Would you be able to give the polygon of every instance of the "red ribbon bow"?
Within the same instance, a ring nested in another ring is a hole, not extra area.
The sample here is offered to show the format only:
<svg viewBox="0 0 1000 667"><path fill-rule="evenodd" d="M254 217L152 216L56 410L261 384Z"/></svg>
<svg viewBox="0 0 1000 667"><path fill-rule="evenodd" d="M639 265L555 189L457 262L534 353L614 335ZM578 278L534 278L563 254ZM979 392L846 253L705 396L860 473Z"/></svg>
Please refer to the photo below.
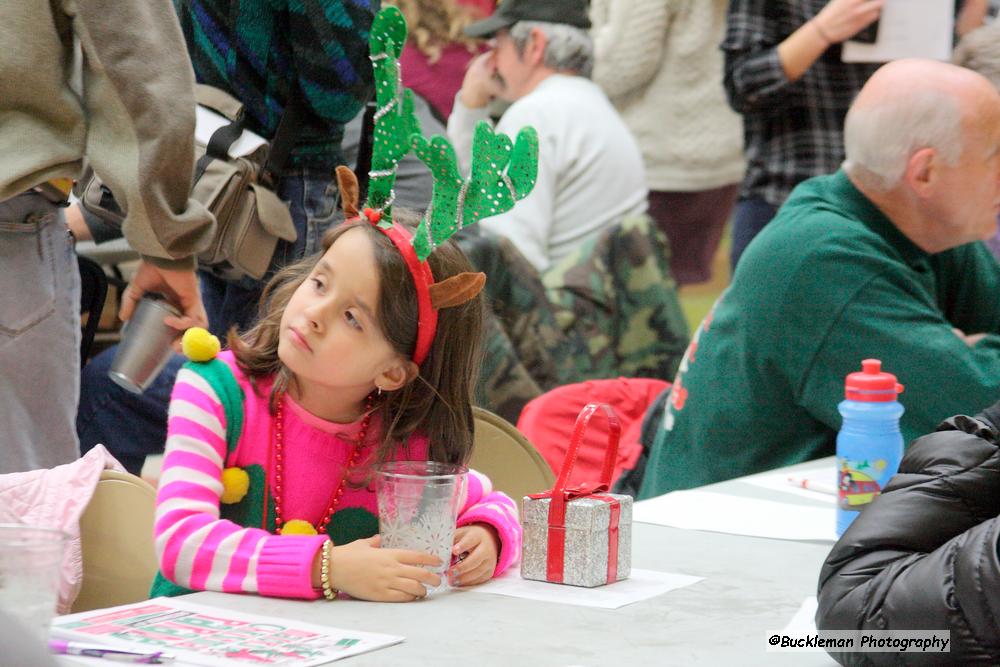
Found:
<svg viewBox="0 0 1000 667"><path fill-rule="evenodd" d="M533 499L551 498L548 517L547 581L562 583L564 578L566 503L577 498L590 497L609 503L610 507L607 584L617 580L617 566L620 508L619 500L602 493L609 489L617 454L621 430L620 422L610 405L601 403L588 403L578 415L564 462L553 488L545 492L528 495ZM586 482L574 487L566 487L578 454L584 434L591 418L598 409L603 410L609 424L608 445L599 482Z"/></svg>

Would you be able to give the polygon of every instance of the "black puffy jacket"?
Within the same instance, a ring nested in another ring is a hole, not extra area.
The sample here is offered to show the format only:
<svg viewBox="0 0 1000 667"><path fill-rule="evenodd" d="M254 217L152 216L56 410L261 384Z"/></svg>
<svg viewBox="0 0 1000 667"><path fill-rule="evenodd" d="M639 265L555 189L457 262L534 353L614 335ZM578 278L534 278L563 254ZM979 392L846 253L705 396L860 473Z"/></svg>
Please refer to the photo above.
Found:
<svg viewBox="0 0 1000 667"><path fill-rule="evenodd" d="M1000 664L1000 560L997 553L1000 535L1000 428L1000 402L977 417L957 416L945 421L936 432L916 439L905 454L899 470L879 497L861 513L830 552L820 574L817 625L819 630L951 630L951 653L830 653L844 665L915 664Z"/></svg>

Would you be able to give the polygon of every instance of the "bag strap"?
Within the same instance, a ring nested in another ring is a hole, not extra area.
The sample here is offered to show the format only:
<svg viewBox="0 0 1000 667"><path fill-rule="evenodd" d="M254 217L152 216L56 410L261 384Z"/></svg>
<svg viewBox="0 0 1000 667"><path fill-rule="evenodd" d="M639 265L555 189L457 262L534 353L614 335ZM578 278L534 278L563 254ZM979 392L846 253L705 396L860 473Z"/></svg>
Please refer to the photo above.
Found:
<svg viewBox="0 0 1000 667"><path fill-rule="evenodd" d="M231 146L240 138L245 126L244 120L245 112L244 104L225 91L211 85L198 83L195 87L195 100L198 105L209 109L219 114L231 122L214 131L206 147L206 156L199 161L193 181L197 183L212 159L229 160L228 152Z"/></svg>
<svg viewBox="0 0 1000 667"><path fill-rule="evenodd" d="M271 141L267 159L264 165L262 175L267 185L272 188L276 178L280 173L290 154L295 141L301 129L305 110L303 95L297 81L294 80L285 109L280 119L274 135Z"/></svg>
<svg viewBox="0 0 1000 667"><path fill-rule="evenodd" d="M366 201L370 177L369 173L371 169L374 139L374 121L377 105L374 99L369 99L364 108L356 163L354 171L357 177L359 189L358 202Z"/></svg>
<svg viewBox="0 0 1000 667"><path fill-rule="evenodd" d="M304 114L304 104L298 93L298 86L294 85L292 94L280 119L274 136L269 145L268 156L262 170L261 179L269 188L274 189L274 183L289 155L292 147L302 125L301 120ZM199 95L199 103L225 115L231 122L219 128L212 134L206 147L206 152L196 164L193 182L198 182L213 159L229 161L229 149L240 137L244 129L244 113L242 105L238 105L238 113L231 117L215 106L201 102L208 97ZM229 97L225 92L199 83L202 91L206 89L214 91L219 94L217 98ZM230 111L235 107L230 106Z"/></svg>

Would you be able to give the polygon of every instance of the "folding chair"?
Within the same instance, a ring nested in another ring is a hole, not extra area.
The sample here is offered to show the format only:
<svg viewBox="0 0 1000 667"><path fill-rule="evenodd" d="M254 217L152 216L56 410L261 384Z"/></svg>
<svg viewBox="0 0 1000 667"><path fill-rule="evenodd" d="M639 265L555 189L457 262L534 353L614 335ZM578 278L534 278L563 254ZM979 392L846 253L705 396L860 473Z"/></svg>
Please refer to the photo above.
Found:
<svg viewBox="0 0 1000 667"><path fill-rule="evenodd" d="M73 613L141 601L148 598L150 587L157 570L157 563L153 542L155 491L150 484L131 474L105 470L80 521L83 578L81 590L72 607Z"/></svg>
<svg viewBox="0 0 1000 667"><path fill-rule="evenodd" d="M491 479L494 489L505 493L520 504L522 496L547 490L554 484L555 474L531 443L511 424L497 415L477 407L473 407L474 427L474 446L469 466L485 474Z"/></svg>

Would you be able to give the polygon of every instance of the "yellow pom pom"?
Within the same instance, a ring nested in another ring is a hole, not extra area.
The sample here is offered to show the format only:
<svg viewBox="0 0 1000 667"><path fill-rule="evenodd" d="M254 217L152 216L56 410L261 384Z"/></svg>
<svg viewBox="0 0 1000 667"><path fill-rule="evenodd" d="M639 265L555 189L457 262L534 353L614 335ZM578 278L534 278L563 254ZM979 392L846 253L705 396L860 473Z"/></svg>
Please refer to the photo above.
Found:
<svg viewBox="0 0 1000 667"><path fill-rule="evenodd" d="M216 357L220 350L221 346L219 339L210 333L206 329L199 327L193 327L186 330L182 338L182 351L191 361L200 362L208 361Z"/></svg>
<svg viewBox="0 0 1000 667"><path fill-rule="evenodd" d="M283 523L280 533L282 535L316 535L317 531L311 523L304 520L294 519Z"/></svg>
<svg viewBox="0 0 1000 667"><path fill-rule="evenodd" d="M235 467L231 467L223 469L222 476L223 492L221 496L221 502L224 504L233 504L239 502L246 496L249 486L249 477L246 471L241 468Z"/></svg>

